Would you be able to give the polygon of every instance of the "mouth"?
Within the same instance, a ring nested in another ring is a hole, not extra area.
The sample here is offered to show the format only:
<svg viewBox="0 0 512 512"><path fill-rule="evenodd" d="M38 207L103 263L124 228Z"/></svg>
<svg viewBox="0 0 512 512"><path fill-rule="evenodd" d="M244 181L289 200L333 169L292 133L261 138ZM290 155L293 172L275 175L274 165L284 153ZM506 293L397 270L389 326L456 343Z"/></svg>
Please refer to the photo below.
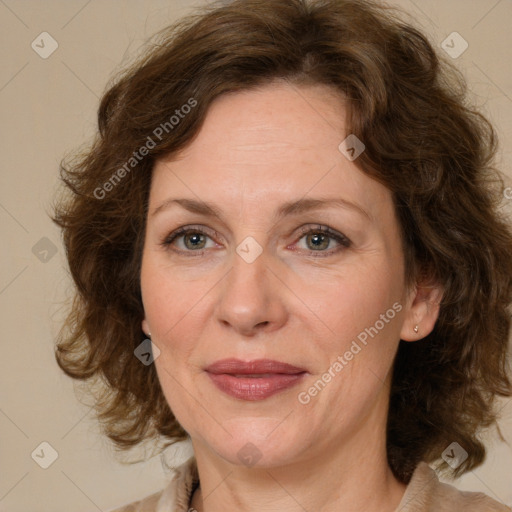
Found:
<svg viewBox="0 0 512 512"><path fill-rule="evenodd" d="M224 359L210 365L204 369L216 387L228 395L235 398L249 401L262 400L287 389L299 383L308 372L303 368L279 361L264 359L245 362L237 359Z"/></svg>

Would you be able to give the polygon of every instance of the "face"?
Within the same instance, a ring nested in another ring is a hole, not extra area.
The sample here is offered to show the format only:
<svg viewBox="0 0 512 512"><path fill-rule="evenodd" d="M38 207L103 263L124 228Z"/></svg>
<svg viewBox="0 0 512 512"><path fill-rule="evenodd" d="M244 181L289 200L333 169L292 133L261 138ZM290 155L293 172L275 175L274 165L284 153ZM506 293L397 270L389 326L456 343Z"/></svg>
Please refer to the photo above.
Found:
<svg viewBox="0 0 512 512"><path fill-rule="evenodd" d="M337 147L346 138L344 101L325 86L293 86L276 82L254 90L225 95L215 100L197 137L179 156L158 161L153 170L141 278L145 318L142 326L162 353L154 360L162 389L173 413L192 438L195 450L203 449L235 464L241 464L244 453L263 466L291 463L346 444L360 430L384 436L390 370L413 298L406 289L400 236L390 191L360 171ZM286 363L294 368L273 363L250 366L255 359ZM238 359L238 366L231 361L212 367L215 362Z"/></svg>

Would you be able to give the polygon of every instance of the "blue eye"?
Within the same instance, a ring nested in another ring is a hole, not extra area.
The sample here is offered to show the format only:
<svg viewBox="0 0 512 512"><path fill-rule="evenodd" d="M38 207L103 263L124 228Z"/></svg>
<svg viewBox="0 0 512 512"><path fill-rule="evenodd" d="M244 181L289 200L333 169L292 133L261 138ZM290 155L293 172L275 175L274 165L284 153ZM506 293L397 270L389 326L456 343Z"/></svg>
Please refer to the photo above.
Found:
<svg viewBox="0 0 512 512"><path fill-rule="evenodd" d="M315 228L307 227L301 228L301 233L303 236L299 239L306 238L306 245L315 248L309 252L318 254L311 254L317 256L328 256L341 250L340 247L328 251L322 250L328 248L332 240L333 240L343 248L348 248L352 244L348 238L326 226L319 225Z"/></svg>
<svg viewBox="0 0 512 512"><path fill-rule="evenodd" d="M166 247L173 245L177 239L181 239L184 243L185 249L178 249L178 252L197 252L202 251L205 247L206 242L205 239L210 238L206 232L202 228L190 226L192 227L183 227L179 228L168 236L163 242L162 244Z"/></svg>
<svg viewBox="0 0 512 512"><path fill-rule="evenodd" d="M350 247L351 242L348 238L326 226L319 225L313 228L311 226L301 228L300 233L301 237L296 241L298 242L305 238L307 247L313 247L313 249L304 249L312 256L329 256L340 251L344 248ZM184 254L188 256L201 256L207 248L207 242L209 238L216 246L207 230L199 226L185 226L179 228L165 238L161 244L166 248L176 246L176 242L181 242L181 247L173 249L176 252ZM326 250L330 245L333 240L339 245L333 249Z"/></svg>

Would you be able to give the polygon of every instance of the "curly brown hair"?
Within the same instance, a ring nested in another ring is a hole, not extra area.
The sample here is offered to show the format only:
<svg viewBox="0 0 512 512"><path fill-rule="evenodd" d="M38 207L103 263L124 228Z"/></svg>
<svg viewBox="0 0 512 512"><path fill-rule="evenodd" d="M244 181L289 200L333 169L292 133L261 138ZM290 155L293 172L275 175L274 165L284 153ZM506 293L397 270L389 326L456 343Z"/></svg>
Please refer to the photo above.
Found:
<svg viewBox="0 0 512 512"><path fill-rule="evenodd" d="M149 189L154 161L183 149L197 134L213 100L221 94L250 89L280 78L293 85L325 84L340 92L348 103L348 129L367 145L355 164L391 191L403 235L406 282L431 279L445 288L435 329L420 342L400 342L394 365L387 429L388 462L397 479L407 484L419 461L437 462L446 446L456 440L470 455L453 473L455 477L482 464L486 449L478 437L481 430L496 423L495 397L512 395L507 355L512 295L512 233L499 208L504 186L501 173L492 166L497 146L495 130L482 114L467 104L467 86L460 72L436 52L423 34L396 9L363 0L236 0L200 10L157 34L153 42L129 69L120 74L104 95L98 113L99 133L89 149L60 166L66 194L56 205L53 220L63 229L63 240L77 293L56 346L56 361L69 376L98 384L97 413L105 432L119 449L128 449L148 439L163 439L169 444L189 437L172 413L164 397L154 365L142 365L133 352L145 337L140 325L144 316L140 286L140 271Z"/></svg>

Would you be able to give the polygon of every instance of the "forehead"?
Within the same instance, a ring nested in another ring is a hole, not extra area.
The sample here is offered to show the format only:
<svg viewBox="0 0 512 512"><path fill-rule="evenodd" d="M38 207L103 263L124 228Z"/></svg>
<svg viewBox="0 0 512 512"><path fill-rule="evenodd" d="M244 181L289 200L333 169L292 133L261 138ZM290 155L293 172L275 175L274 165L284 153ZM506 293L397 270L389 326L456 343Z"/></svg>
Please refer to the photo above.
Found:
<svg viewBox="0 0 512 512"><path fill-rule="evenodd" d="M378 216L380 207L390 202L390 195L387 189L370 178L340 152L339 145L349 134L345 127L345 108L342 96L326 85L300 86L279 82L256 89L223 95L215 100L210 107L200 131L190 144L178 154L158 161L155 166L152 183L152 203L163 200L170 194L225 203L263 205L281 202L285 199L303 197L308 195L353 198Z"/></svg>
<svg viewBox="0 0 512 512"><path fill-rule="evenodd" d="M193 144L183 151L183 156L190 159L201 158L201 152L205 150L218 161L236 162L237 158L248 164L257 165L266 161L288 159L293 152L297 159L308 155L328 152L325 156L340 156L334 151L343 138L345 130L345 112L342 97L329 87L321 85L309 86L297 86L281 81L255 89L222 95L211 104L203 126Z"/></svg>

